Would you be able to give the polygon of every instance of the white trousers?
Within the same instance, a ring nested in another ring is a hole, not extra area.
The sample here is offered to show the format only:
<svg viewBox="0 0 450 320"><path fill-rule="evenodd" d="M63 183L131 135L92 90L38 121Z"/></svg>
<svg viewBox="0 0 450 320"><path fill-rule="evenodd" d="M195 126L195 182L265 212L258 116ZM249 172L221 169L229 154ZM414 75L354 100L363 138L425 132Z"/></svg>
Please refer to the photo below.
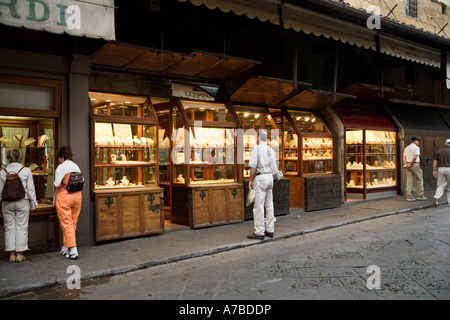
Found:
<svg viewBox="0 0 450 320"><path fill-rule="evenodd" d="M270 232L274 232L274 220L275 222L273 203L273 195L272 191L273 187L273 176L270 174L263 174L256 176L254 181L255 199L253 209L255 235L264 235L264 231ZM265 220L265 212L265 208L267 216Z"/></svg>
<svg viewBox="0 0 450 320"><path fill-rule="evenodd" d="M20 200L10 202L2 201L2 209L5 231L5 251L11 251L22 252L28 250L28 233L29 217L30 205L28 199L22 199Z"/></svg>
<svg viewBox="0 0 450 320"><path fill-rule="evenodd" d="M450 167L440 167L438 168L437 179L437 185L436 194L435 192L434 198L438 199L441 198L444 193L446 185L448 189L447 194L448 205L450 206Z"/></svg>

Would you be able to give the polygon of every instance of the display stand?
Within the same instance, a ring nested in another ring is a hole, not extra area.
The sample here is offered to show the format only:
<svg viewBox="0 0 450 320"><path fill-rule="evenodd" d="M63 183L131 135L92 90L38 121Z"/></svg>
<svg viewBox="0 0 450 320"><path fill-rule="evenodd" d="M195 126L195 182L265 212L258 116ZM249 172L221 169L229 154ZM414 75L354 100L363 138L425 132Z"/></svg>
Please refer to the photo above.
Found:
<svg viewBox="0 0 450 320"><path fill-rule="evenodd" d="M335 172L334 165L334 136L319 116L311 111L291 110L270 110L277 122L280 123L280 127L283 133L282 156L282 167L284 176L290 180L290 206L296 208L305 208L305 177L311 177L325 175L331 175Z"/></svg>
<svg viewBox="0 0 450 320"><path fill-rule="evenodd" d="M346 167L345 171L346 193L362 194L363 199L367 199L367 194L376 192L397 190L397 148L396 144L397 138L397 133L393 131L346 129Z"/></svg>
<svg viewBox="0 0 450 320"><path fill-rule="evenodd" d="M94 141L92 153L93 157L92 189L95 202L96 241L100 241L159 233L164 232L164 224L163 189L158 186L158 122L151 101L146 97L116 95L91 92L91 115Z"/></svg>
<svg viewBox="0 0 450 320"><path fill-rule="evenodd" d="M235 130L237 126L236 117L232 106L218 103L183 100L174 98L168 103L155 105L160 121L167 117L168 122L164 122L165 131L161 133L160 138L167 149L170 166L164 162L160 163L160 168L164 167L161 175L165 175L165 207L171 223L187 225L193 228L199 228L236 222L244 220L243 207L243 184L238 182L238 173L236 159ZM166 152L164 147L159 152Z"/></svg>

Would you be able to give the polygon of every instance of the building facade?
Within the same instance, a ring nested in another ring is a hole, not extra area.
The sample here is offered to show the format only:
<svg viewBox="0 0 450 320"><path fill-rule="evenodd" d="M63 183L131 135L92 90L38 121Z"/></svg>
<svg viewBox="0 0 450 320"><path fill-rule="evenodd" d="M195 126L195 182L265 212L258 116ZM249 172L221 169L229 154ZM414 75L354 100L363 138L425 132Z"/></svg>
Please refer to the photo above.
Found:
<svg viewBox="0 0 450 320"><path fill-rule="evenodd" d="M439 1L376 2L315 0L305 3L301 1L244 0L92 1L90 5L67 0L47 1L20 1L0 4L0 30L3 40L0 49L1 118L2 136L12 141L2 144L3 151L19 146L27 156L23 165L35 165L35 183L40 189L40 207L30 218L30 246L39 246L57 243L58 237L51 185L55 150L62 145L71 145L77 162L89 183L83 191L83 206L77 234L80 245L91 245L105 241L164 232L169 226L188 225L195 228L239 222L247 218L245 203L247 174L246 155L254 144L251 129L264 128L273 131L271 146L278 148L279 164L286 178L277 186L280 212L286 212L286 207L315 210L342 205L345 201L403 194L406 186L401 160L403 149L413 135L422 138L422 161L427 191L435 187L431 172L433 155L450 134L450 88L448 5ZM85 25L86 21L104 22L99 25ZM35 142L22 144L16 137ZM223 141L213 141L218 134Z"/></svg>

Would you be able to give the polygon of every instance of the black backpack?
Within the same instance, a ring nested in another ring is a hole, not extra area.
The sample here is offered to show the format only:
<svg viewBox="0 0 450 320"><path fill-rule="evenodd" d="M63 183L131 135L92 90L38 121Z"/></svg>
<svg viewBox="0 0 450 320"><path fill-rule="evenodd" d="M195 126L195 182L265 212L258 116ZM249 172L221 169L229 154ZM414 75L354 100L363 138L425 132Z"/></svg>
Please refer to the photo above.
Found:
<svg viewBox="0 0 450 320"><path fill-rule="evenodd" d="M3 169L6 173L6 179L2 193L2 200L5 201L14 201L22 199L25 197L25 190L21 180L19 176L20 171L25 167L22 167L17 173L15 172L7 172L6 168Z"/></svg>
<svg viewBox="0 0 450 320"><path fill-rule="evenodd" d="M62 181L61 184L62 186L67 189L68 192L73 192L82 191L84 187L85 183L83 174L80 172L72 172L71 171L69 180L67 185L65 185Z"/></svg>

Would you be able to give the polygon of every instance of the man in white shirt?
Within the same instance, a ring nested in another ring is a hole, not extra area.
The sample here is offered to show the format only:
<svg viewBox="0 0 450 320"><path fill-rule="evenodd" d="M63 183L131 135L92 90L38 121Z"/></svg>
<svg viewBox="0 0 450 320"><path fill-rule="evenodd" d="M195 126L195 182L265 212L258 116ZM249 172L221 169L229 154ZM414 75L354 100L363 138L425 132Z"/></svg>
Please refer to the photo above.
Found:
<svg viewBox="0 0 450 320"><path fill-rule="evenodd" d="M247 236L250 239L254 239L263 240L265 236L273 237L275 216L274 218L273 195L272 191L273 187L273 174L277 172L278 168L276 162L276 156L274 150L267 145L267 130L260 130L257 134L257 141L258 145L254 148L251 154L249 163L250 169L250 175L249 188L255 190L255 200L253 209L254 223L254 229L255 231ZM267 216L266 221L265 221L264 217L265 207Z"/></svg>
<svg viewBox="0 0 450 320"><path fill-rule="evenodd" d="M426 200L428 198L424 196L423 177L423 173L420 167L420 149L418 145L420 141L416 136L411 139L411 144L404 149L403 159L404 167L406 168L407 178L407 188L406 201ZM412 196L411 191L413 183L414 178L416 178L416 185L417 199Z"/></svg>

